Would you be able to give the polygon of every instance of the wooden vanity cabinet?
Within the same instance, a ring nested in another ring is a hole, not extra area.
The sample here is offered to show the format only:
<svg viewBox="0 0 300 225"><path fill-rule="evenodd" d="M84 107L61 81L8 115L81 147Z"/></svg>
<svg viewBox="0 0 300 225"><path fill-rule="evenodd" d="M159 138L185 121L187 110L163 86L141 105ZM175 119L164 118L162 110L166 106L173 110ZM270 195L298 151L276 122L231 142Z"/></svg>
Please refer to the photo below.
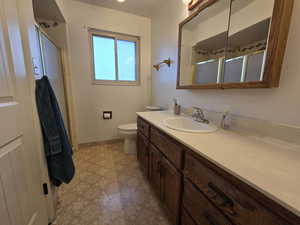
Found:
<svg viewBox="0 0 300 225"><path fill-rule="evenodd" d="M149 141L142 133L138 132L137 139L137 147L138 151L137 152L137 156L140 166L141 169L146 176L148 176L149 172Z"/></svg>
<svg viewBox="0 0 300 225"><path fill-rule="evenodd" d="M151 184L170 218L172 225L300 225L300 218L293 213L239 179L200 155L182 145L162 131L151 125L139 117L138 122L138 134L137 143L138 153L137 153L141 168L148 177Z"/></svg>

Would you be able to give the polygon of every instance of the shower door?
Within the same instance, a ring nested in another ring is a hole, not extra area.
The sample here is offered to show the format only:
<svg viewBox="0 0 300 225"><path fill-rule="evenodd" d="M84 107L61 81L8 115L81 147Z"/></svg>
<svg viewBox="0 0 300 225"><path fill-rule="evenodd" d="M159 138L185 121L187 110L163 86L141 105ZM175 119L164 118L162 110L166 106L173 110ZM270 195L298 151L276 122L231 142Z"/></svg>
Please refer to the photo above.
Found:
<svg viewBox="0 0 300 225"><path fill-rule="evenodd" d="M43 72L48 78L54 91L57 98L65 125L69 134L69 124L66 101L65 89L63 71L61 56L61 51L43 32L39 32L40 43L41 47L42 62L43 66Z"/></svg>

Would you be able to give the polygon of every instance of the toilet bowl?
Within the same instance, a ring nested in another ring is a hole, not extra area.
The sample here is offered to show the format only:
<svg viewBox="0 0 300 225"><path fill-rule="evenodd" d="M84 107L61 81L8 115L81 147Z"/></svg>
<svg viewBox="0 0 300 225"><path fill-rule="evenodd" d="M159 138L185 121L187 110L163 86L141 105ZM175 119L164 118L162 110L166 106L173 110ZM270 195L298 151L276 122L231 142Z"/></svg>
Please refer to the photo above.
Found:
<svg viewBox="0 0 300 225"><path fill-rule="evenodd" d="M131 123L133 124L128 124L120 125L118 128L120 134L124 139L124 152L128 154L135 154L136 152L136 142L137 128L137 124L135 123ZM146 109L148 111L158 111L163 110L159 107L155 106L147 106Z"/></svg>
<svg viewBox="0 0 300 225"><path fill-rule="evenodd" d="M136 123L134 124L129 124L121 125L118 127L120 135L124 137L124 152L128 154L135 154L136 152L136 139L137 129L137 125Z"/></svg>

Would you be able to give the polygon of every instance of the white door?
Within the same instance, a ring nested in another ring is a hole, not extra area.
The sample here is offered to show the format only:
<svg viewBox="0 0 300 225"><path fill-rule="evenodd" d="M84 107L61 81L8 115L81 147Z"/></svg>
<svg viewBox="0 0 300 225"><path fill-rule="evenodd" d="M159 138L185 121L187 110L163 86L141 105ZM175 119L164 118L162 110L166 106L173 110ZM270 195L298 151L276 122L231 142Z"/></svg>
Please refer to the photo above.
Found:
<svg viewBox="0 0 300 225"><path fill-rule="evenodd" d="M41 163L39 159L35 133L36 133L33 116L33 108L32 101L33 97L30 92L28 78L25 65L23 48L19 26L17 6L15 0L0 0L0 225L48 225L48 219L42 186Z"/></svg>

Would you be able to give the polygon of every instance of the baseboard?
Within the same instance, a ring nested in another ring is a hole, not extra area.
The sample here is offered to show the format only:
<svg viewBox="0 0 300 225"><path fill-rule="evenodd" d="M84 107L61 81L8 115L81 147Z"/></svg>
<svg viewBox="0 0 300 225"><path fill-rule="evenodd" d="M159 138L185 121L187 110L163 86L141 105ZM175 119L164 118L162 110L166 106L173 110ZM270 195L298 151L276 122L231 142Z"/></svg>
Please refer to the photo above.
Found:
<svg viewBox="0 0 300 225"><path fill-rule="evenodd" d="M120 138L116 139L108 140L103 141L91 142L79 144L78 147L79 149L88 147L98 145L111 144L120 143L124 141L124 139Z"/></svg>

